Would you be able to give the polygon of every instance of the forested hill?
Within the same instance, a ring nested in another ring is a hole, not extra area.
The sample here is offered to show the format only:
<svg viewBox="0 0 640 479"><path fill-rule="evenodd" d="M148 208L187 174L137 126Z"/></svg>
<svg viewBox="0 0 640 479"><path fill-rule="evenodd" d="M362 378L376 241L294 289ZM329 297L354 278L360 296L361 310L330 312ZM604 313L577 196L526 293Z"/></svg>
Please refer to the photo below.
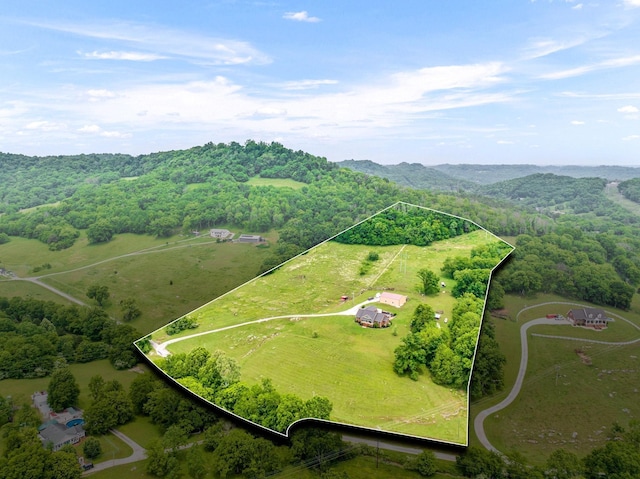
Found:
<svg viewBox="0 0 640 479"><path fill-rule="evenodd" d="M158 178L176 183L200 183L214 177L246 182L252 176L259 175L270 178L290 178L307 183L338 166L302 151L289 150L278 143L259 143L249 140L243 146L236 142L215 145L211 143L186 150L162 152L147 155L133 156L121 154L101 154L37 157L0 153L0 213L10 212L54 202L70 197L84 185L96 185L112 183L123 178L134 178L152 173Z"/></svg>
<svg viewBox="0 0 640 479"><path fill-rule="evenodd" d="M388 179L402 185L411 187L411 188L453 192L473 190L476 185L472 182L449 175L434 168L430 168L420 164L415 163L411 164L403 162L397 165L381 165L368 160L346 160L337 163L339 166L364 173L369 175L373 175Z"/></svg>

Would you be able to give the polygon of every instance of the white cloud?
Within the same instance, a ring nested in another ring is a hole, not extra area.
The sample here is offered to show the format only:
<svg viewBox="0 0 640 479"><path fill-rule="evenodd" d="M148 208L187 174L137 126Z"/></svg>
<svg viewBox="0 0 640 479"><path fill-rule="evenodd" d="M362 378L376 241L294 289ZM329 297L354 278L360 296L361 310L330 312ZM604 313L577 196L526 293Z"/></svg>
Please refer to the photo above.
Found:
<svg viewBox="0 0 640 479"><path fill-rule="evenodd" d="M554 53L572 48L581 45L591 39L587 37L582 37L574 39L561 41L545 38L532 39L524 51L524 55L525 59L533 59L543 57Z"/></svg>
<svg viewBox="0 0 640 479"><path fill-rule="evenodd" d="M87 95L90 97L95 98L111 98L115 97L115 93L111 91L104 89L91 89L87 91Z"/></svg>
<svg viewBox="0 0 640 479"><path fill-rule="evenodd" d="M93 51L94 52L87 53L77 52L85 58L104 60L115 60L138 61L148 62L168 58L165 56L156 54L136 52L116 51L101 52Z"/></svg>
<svg viewBox="0 0 640 479"><path fill-rule="evenodd" d="M640 139L640 135L634 134L635 135L630 135L621 139L624 141L630 141Z"/></svg>
<svg viewBox="0 0 640 479"><path fill-rule="evenodd" d="M320 80L305 80L293 81L285 82L282 86L283 89L288 90L302 90L313 89L317 88L322 85L332 85L340 83L337 80L324 79Z"/></svg>
<svg viewBox="0 0 640 479"><path fill-rule="evenodd" d="M292 20L296 21L307 22L313 23L322 21L317 17L309 16L307 11L301 11L299 12L286 12L283 16L284 19Z"/></svg>
<svg viewBox="0 0 640 479"><path fill-rule="evenodd" d="M636 113L640 110L636 107L631 105L628 105L617 109L618 112L625 113Z"/></svg>
<svg viewBox="0 0 640 479"><path fill-rule="evenodd" d="M101 127L97 126L99 125L91 124L93 125L86 125L78 129L79 132L88 133L97 133L101 131Z"/></svg>
<svg viewBox="0 0 640 479"><path fill-rule="evenodd" d="M86 125L76 131L84 133L88 133L97 134L102 137L111 138L128 138L132 136L130 133L123 133L116 131L109 131L103 130L100 126L94 124Z"/></svg>
<svg viewBox="0 0 640 479"><path fill-rule="evenodd" d="M107 55L105 59L120 59L144 61L168 57L179 58L196 63L227 65L250 63L261 64L270 63L271 59L248 43L242 41L218 38L196 33L153 25L129 22L101 22L84 24L32 22L32 26L58 31L95 39L106 40L109 44L120 43L130 48L134 48L137 52L115 50L104 53L93 52L97 58Z"/></svg>
<svg viewBox="0 0 640 479"><path fill-rule="evenodd" d="M626 57L608 60L605 61L571 69L564 70L543 75L540 76L541 79L548 79L552 80L563 79L582 75L594 71L606 69L624 67L634 65L640 63L640 55L635 55L637 56Z"/></svg>
<svg viewBox="0 0 640 479"><path fill-rule="evenodd" d="M576 5L572 7L572 9L577 10L581 10L583 8L583 4L581 2L580 4L576 4Z"/></svg>
<svg viewBox="0 0 640 479"><path fill-rule="evenodd" d="M624 5L629 8L635 8L640 7L640 0L623 0Z"/></svg>
<svg viewBox="0 0 640 479"><path fill-rule="evenodd" d="M504 140L500 140L496 142L496 143L500 145L510 145L515 143L512 141Z"/></svg>
<svg viewBox="0 0 640 479"><path fill-rule="evenodd" d="M584 121L573 120L573 121L569 122L573 125L584 125L585 123Z"/></svg>
<svg viewBox="0 0 640 479"><path fill-rule="evenodd" d="M47 132L50 131L55 131L67 129L66 124L47 121L35 121L31 122L25 126L25 129L32 130L38 130Z"/></svg>

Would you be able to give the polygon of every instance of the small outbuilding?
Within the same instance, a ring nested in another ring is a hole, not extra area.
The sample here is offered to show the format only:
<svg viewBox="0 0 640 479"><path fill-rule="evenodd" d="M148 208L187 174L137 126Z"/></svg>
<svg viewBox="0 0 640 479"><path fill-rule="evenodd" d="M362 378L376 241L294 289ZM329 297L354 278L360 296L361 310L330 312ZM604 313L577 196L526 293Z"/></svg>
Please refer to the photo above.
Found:
<svg viewBox="0 0 640 479"><path fill-rule="evenodd" d="M379 300L381 303L390 305L399 308L403 306L406 302L408 298L406 296L394 293L384 292L380 294Z"/></svg>

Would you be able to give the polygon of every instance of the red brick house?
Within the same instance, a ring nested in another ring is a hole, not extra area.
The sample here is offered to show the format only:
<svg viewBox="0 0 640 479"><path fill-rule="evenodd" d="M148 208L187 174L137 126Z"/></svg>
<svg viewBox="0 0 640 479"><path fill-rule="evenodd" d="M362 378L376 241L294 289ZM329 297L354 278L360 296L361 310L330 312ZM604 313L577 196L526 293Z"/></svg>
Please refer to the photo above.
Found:
<svg viewBox="0 0 640 479"><path fill-rule="evenodd" d="M574 326L580 326L591 327L597 329L602 329L607 327L607 324L610 319L606 315L604 310L597 308L583 308L579 309L572 309L567 314L567 318L572 322Z"/></svg>
<svg viewBox="0 0 640 479"><path fill-rule="evenodd" d="M393 315L374 306L368 306L368 307L359 309L356 314L355 322L364 327L381 328L385 328L391 325L391 322Z"/></svg>

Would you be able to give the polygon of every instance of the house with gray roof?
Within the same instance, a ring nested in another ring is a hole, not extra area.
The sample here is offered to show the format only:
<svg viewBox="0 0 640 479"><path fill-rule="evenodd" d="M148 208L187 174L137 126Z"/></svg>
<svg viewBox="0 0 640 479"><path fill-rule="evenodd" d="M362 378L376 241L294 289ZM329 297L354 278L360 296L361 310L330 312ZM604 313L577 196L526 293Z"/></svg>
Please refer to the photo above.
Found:
<svg viewBox="0 0 640 479"><path fill-rule="evenodd" d="M567 318L572 322L574 326L580 326L591 327L597 329L601 329L606 328L609 321L610 321L603 309L595 308L581 308L579 309L572 309L567 314Z"/></svg>
<svg viewBox="0 0 640 479"><path fill-rule="evenodd" d="M363 327L384 328L390 326L393 315L374 306L370 306L359 309L356 313L355 321Z"/></svg>
<svg viewBox="0 0 640 479"><path fill-rule="evenodd" d="M86 434L82 426L80 425L69 427L54 421L50 421L39 428L39 436L44 446L48 447L50 444L53 451L57 451L68 444L72 445L78 443Z"/></svg>

